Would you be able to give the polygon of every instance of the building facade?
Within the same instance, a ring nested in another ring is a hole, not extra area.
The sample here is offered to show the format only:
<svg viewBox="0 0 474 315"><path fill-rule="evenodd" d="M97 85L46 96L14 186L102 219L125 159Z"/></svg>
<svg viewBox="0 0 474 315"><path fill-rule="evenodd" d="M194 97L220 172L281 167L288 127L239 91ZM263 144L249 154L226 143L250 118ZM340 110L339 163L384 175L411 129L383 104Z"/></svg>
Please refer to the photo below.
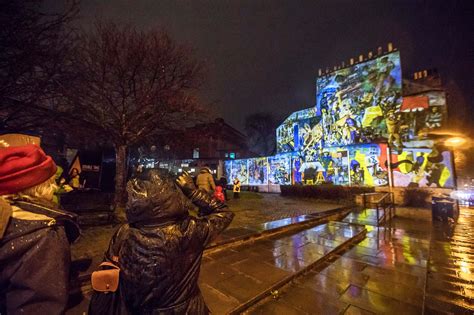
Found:
<svg viewBox="0 0 474 315"><path fill-rule="evenodd" d="M237 177L243 185L285 185L296 184L311 185L327 183L338 185L384 187L422 187L455 188L455 180L452 152L430 135L445 124L447 116L446 95L437 77L427 71L418 72L412 80L402 80L400 52L390 51L356 63L351 60L351 65L320 76L316 81L316 99L315 106L292 113L276 130L277 154L269 157L233 160L225 162L226 174L229 181Z"/></svg>

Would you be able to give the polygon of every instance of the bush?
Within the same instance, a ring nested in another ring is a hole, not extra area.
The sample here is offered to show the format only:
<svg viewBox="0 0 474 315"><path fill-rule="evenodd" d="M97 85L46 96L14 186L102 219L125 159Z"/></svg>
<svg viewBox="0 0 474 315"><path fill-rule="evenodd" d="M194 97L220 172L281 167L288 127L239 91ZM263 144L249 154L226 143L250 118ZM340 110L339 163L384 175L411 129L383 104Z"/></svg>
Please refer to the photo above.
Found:
<svg viewBox="0 0 474 315"><path fill-rule="evenodd" d="M404 197L404 201L403 205L405 206L412 207L422 207L426 208L430 207L430 202L428 201L427 200L430 195L430 192L426 190L420 189L406 189L405 192Z"/></svg>
<svg viewBox="0 0 474 315"><path fill-rule="evenodd" d="M354 200L355 196L360 194L374 192L374 187L354 187L340 186L329 184L324 184L322 185L284 185L280 186L282 196L291 196L296 197L311 198L331 200L337 200L341 199L346 200Z"/></svg>

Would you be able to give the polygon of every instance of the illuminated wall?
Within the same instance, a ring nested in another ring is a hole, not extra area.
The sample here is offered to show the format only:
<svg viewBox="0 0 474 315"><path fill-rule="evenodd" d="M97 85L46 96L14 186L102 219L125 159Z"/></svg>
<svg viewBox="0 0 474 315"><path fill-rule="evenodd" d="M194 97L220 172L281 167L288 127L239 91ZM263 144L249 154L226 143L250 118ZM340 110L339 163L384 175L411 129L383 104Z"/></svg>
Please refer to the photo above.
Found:
<svg viewBox="0 0 474 315"><path fill-rule="evenodd" d="M226 161L226 173L230 183L237 176L243 185L290 184L312 185L326 183L355 186L387 186L390 182L389 178L388 155L390 153L393 187L454 187L451 156L449 151L438 152L428 137L429 132L442 126L446 116L446 94L441 91L429 91L402 98L402 81L399 52L393 52L337 71L317 79L316 106L292 113L276 130L277 155L269 157Z"/></svg>
<svg viewBox="0 0 474 315"><path fill-rule="evenodd" d="M268 157L269 170L269 174L268 178L269 184L291 185L291 154L281 154L274 156Z"/></svg>
<svg viewBox="0 0 474 315"><path fill-rule="evenodd" d="M387 156L386 144L365 144L349 146L325 148L318 153L305 159L300 156L294 157L292 161L292 184L298 183L307 185L329 183L340 185L365 186L383 186L388 185Z"/></svg>
<svg viewBox="0 0 474 315"><path fill-rule="evenodd" d="M268 159L265 157L261 157L263 158L258 158L248 159L248 167L249 185L267 185L268 183Z"/></svg>
<svg viewBox="0 0 474 315"><path fill-rule="evenodd" d="M330 74L317 79L317 112L321 117L321 125L323 132L323 140L325 146L345 145L359 143L368 143L380 138L389 138L389 134L393 131L393 122L391 121L393 114L399 110L402 101L401 92L401 76L400 57L398 51L369 61L336 71Z"/></svg>
<svg viewBox="0 0 474 315"><path fill-rule="evenodd" d="M387 146L384 144L365 144L363 145L349 146L350 166L350 184L353 186L386 186L389 184L388 177L387 154Z"/></svg>
<svg viewBox="0 0 474 315"><path fill-rule="evenodd" d="M433 187L454 188L454 180L451 156L450 151L438 151L436 147L431 149L423 149L419 148L409 149L404 149L400 154L394 153L391 154L391 165L393 173L394 186L399 187Z"/></svg>
<svg viewBox="0 0 474 315"><path fill-rule="evenodd" d="M228 178L229 183L232 183L235 178L238 178L242 186L243 185L248 185L248 160L246 159L242 159L240 160L233 160L231 165L231 169L230 178Z"/></svg>
<svg viewBox="0 0 474 315"><path fill-rule="evenodd" d="M313 128L315 127L318 121L318 117L316 115L316 108L312 107L313 108L306 109L292 113L276 130L277 152L280 153L300 151L303 151L310 147L316 146L320 141L313 136L314 132Z"/></svg>

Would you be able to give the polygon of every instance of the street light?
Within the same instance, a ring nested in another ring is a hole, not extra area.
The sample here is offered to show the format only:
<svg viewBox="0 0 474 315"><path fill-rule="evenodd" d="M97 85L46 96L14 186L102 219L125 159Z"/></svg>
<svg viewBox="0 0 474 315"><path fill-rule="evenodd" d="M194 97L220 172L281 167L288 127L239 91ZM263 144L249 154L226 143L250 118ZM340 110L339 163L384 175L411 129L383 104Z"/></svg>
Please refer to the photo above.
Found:
<svg viewBox="0 0 474 315"><path fill-rule="evenodd" d="M462 137L456 136L457 137L452 137L447 139L444 141L445 145L453 147L458 147L465 144L467 141L466 139Z"/></svg>

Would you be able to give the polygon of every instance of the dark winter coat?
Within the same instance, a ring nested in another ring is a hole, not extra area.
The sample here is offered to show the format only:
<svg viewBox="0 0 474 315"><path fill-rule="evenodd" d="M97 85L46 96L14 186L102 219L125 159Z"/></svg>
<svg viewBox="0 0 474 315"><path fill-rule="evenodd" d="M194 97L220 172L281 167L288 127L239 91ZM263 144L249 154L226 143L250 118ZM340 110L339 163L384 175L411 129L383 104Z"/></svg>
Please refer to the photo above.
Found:
<svg viewBox="0 0 474 315"><path fill-rule="evenodd" d="M206 191L209 194L211 190L215 190L215 186L216 186L212 175L210 169L206 167L205 167L200 170L200 172L196 179L196 185L197 185L199 189Z"/></svg>
<svg viewBox="0 0 474 315"><path fill-rule="evenodd" d="M0 240L0 314L63 314L67 305L70 257L70 248L69 243L75 240L79 235L79 230L75 222L75 215L57 210L50 204L42 201L28 200L17 200L10 203L12 212L4 235Z"/></svg>
<svg viewBox="0 0 474 315"><path fill-rule="evenodd" d="M199 218L190 216L188 212L193 206L171 179L158 176L151 180L131 180L127 187L128 192L127 215L129 226L121 242L121 246L117 246L117 232L113 238L105 257L110 259L114 256L119 256L119 264L121 268L120 281L120 288L127 307L131 314L207 314L208 311L198 286L198 280L203 250L217 235L229 225L233 217L233 213L226 211L215 212L207 216Z"/></svg>

